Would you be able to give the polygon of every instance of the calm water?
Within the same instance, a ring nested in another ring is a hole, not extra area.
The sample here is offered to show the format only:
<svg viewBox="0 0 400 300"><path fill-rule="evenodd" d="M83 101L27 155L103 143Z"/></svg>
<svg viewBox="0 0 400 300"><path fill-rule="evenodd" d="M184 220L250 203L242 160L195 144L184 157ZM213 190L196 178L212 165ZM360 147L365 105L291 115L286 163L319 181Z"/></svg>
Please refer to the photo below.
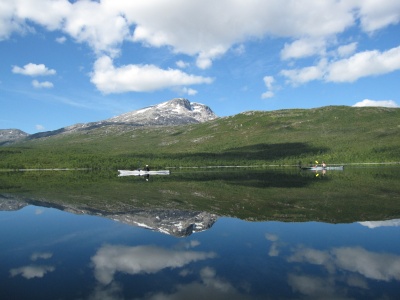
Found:
<svg viewBox="0 0 400 300"><path fill-rule="evenodd" d="M399 168L348 169L322 174L286 170L262 171L174 173L167 177L137 178L117 178L113 175L81 174L2 174L0 196L0 299L305 299L400 299L400 207ZM141 192L146 191L148 200Z"/></svg>

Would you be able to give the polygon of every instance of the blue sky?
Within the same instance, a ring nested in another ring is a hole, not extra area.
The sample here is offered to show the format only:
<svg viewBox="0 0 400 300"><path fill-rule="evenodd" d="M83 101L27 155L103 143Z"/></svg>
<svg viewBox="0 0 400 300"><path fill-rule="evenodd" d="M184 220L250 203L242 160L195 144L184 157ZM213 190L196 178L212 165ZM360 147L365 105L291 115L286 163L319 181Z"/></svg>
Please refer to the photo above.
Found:
<svg viewBox="0 0 400 300"><path fill-rule="evenodd" d="M331 105L400 107L400 1L396 0L250 0L246 1L232 0L131 0L68 1L64 0L0 0L0 129L17 128L29 133L51 130L74 124L97 121L179 97L210 106L218 116L227 116L250 110L274 110L292 108L311 108Z"/></svg>

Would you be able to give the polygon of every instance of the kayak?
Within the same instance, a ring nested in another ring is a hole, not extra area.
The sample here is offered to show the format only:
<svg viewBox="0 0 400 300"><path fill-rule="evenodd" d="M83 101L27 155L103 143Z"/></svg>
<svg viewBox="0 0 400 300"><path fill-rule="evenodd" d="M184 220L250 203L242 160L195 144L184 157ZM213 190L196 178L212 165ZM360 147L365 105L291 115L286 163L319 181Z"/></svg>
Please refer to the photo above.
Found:
<svg viewBox="0 0 400 300"><path fill-rule="evenodd" d="M301 167L302 170L310 170L314 171L331 170L343 170L344 168L344 166L328 166L326 167L318 166L316 167Z"/></svg>
<svg viewBox="0 0 400 300"><path fill-rule="evenodd" d="M167 170L158 170L153 171L137 170L118 170L119 174L118 176L135 176L154 175L169 175L171 171Z"/></svg>

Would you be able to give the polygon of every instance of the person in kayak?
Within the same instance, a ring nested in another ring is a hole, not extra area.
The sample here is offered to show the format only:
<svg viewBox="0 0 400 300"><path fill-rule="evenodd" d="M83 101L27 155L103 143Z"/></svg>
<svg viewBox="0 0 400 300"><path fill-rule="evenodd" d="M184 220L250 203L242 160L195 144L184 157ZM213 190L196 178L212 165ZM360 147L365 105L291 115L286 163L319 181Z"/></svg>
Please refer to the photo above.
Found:
<svg viewBox="0 0 400 300"><path fill-rule="evenodd" d="M322 162L322 166L325 170L327 166L325 162L323 160Z"/></svg>

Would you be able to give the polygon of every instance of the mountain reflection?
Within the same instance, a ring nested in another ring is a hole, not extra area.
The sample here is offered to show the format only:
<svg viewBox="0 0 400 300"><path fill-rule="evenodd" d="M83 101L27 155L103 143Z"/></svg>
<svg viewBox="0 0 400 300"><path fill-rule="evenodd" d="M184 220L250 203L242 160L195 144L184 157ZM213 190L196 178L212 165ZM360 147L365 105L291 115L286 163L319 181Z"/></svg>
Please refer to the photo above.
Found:
<svg viewBox="0 0 400 300"><path fill-rule="evenodd" d="M3 199L0 199L0 211L8 211L19 210L28 205L38 205L42 207L54 208L76 214L94 215L114 220L128 225L141 227L155 231L179 237L189 236L193 233L202 231L211 228L218 218L217 215L205 212L193 211L186 211L174 209L139 209L132 207L126 208L126 212L112 211L103 211L96 209L92 209L89 207L75 207L71 205L64 205L48 202L35 200L14 198L14 196L5 197L3 194ZM40 210L38 207L37 214L40 214Z"/></svg>

